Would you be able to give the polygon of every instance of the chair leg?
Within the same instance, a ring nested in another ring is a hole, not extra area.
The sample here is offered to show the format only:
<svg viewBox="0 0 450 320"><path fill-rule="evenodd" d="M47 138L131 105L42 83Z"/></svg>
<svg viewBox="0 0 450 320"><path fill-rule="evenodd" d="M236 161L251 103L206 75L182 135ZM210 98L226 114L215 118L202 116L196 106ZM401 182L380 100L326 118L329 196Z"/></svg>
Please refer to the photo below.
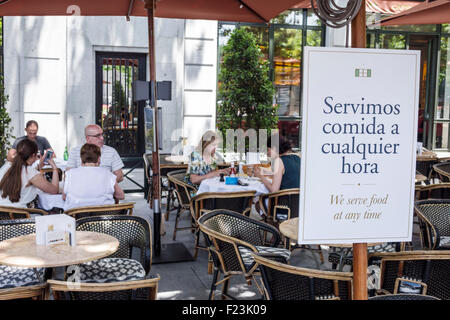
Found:
<svg viewBox="0 0 450 320"><path fill-rule="evenodd" d="M199 245L200 231L198 228L195 235L194 252L194 260L196 260L198 255Z"/></svg>
<svg viewBox="0 0 450 320"><path fill-rule="evenodd" d="M216 284L218 279L219 270L215 268L213 278L210 290L209 298L207 299L212 300L214 300L214 292L217 286Z"/></svg>
<svg viewBox="0 0 450 320"><path fill-rule="evenodd" d="M175 223L173 235L173 240L176 240L176 234L178 226L179 219L181 212L181 207L179 207L177 211Z"/></svg>
<svg viewBox="0 0 450 320"><path fill-rule="evenodd" d="M321 262L321 264L324 264L324 258L322 250L320 245L318 245L318 249Z"/></svg>
<svg viewBox="0 0 450 320"><path fill-rule="evenodd" d="M228 294L229 283L229 279L228 279L224 281L222 285L222 293L221 297L223 301L224 300L227 298Z"/></svg>
<svg viewBox="0 0 450 320"><path fill-rule="evenodd" d="M166 221L170 220L169 219L170 209L171 209L170 207L171 197L172 191L169 189L167 192L167 201L165 217Z"/></svg>
<svg viewBox="0 0 450 320"><path fill-rule="evenodd" d="M213 263L212 258L210 252L208 254L208 274L212 274L213 272Z"/></svg>

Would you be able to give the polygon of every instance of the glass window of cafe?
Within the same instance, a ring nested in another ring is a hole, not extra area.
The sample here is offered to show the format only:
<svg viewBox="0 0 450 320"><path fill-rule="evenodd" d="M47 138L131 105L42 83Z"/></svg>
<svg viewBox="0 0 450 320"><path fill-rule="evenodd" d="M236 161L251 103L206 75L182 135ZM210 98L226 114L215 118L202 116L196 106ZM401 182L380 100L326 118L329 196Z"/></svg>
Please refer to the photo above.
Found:
<svg viewBox="0 0 450 320"><path fill-rule="evenodd" d="M381 19L385 15L377 13L367 13L367 47L372 48L420 50L421 54L421 66L419 102L418 133L418 141L422 141L426 148L436 151L450 151L450 24L436 25L416 25L380 26L372 23Z"/></svg>
<svg viewBox="0 0 450 320"><path fill-rule="evenodd" d="M275 98L275 103L279 105L278 114L279 119L278 126L281 134L288 138L296 149L300 147L301 137L301 95L302 85L301 80L303 46L323 46L325 42L325 28L312 10L301 9L303 10L287 10L272 20L270 25L262 24L223 22L219 22L218 33L218 72L223 58L223 48L226 44L232 31L236 28L244 28L251 32L255 35L265 59L269 60L270 66L269 73L276 89Z"/></svg>

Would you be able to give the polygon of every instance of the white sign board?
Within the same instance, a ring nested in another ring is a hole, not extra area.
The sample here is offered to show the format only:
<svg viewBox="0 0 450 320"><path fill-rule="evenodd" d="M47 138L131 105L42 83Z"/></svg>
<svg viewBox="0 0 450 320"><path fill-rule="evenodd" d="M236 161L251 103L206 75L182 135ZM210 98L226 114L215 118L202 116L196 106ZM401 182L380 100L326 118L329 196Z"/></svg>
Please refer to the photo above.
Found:
<svg viewBox="0 0 450 320"><path fill-rule="evenodd" d="M357 243L411 241L413 221L414 195L420 66L420 51L396 50L306 47L304 53L302 152L298 243L303 244Z"/></svg>

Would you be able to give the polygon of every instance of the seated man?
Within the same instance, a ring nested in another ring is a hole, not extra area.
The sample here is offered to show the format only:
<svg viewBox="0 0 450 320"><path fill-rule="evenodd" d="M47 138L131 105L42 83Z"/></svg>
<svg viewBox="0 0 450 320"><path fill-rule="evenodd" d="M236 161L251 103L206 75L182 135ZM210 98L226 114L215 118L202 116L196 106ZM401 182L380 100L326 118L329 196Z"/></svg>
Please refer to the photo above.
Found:
<svg viewBox="0 0 450 320"><path fill-rule="evenodd" d="M84 206L111 204L115 203L114 198L121 200L125 197L124 192L118 185L115 175L105 168L99 167L101 153L100 148L96 145L87 143L81 147L80 156L82 162L81 167L74 168L66 173L64 185L63 198L65 201L64 210Z"/></svg>
<svg viewBox="0 0 450 320"><path fill-rule="evenodd" d="M97 145L101 150L100 167L104 167L114 174L117 178L117 182L121 182L124 178L122 169L124 165L119 155L115 149L111 147L104 145L103 131L101 127L92 123L91 125L86 126L85 133L86 143ZM72 149L69 155L68 162L66 168L66 172L72 168L76 168L81 166L82 162L80 156L81 146Z"/></svg>
<svg viewBox="0 0 450 320"><path fill-rule="evenodd" d="M8 151L7 158L8 161L12 162L17 153L16 149L19 142L23 140L28 138L29 140L33 141L37 144L39 153L42 156L47 149L53 151L48 141L45 137L39 136L37 135L38 129L38 124L35 120L31 120L26 123L26 129L25 127L26 135L18 138L14 141L12 148ZM51 157L54 158L55 154Z"/></svg>

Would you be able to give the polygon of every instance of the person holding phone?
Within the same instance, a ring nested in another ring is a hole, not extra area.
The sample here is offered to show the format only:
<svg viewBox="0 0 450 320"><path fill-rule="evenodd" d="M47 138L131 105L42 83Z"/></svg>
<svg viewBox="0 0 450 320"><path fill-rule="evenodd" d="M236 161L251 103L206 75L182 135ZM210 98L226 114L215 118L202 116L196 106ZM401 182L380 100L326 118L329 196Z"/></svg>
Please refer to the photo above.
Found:
<svg viewBox="0 0 450 320"><path fill-rule="evenodd" d="M28 139L24 139L17 144L17 151L16 155L11 162L7 161L0 169L0 206L9 206L26 208L28 203L32 202L36 198L39 189L50 194L57 194L59 187L59 179L57 166L51 158L47 162L52 168L52 178L51 182L47 181L43 175L37 169L32 166L37 159L38 147L34 141ZM41 163L43 162L43 158L41 158Z"/></svg>
<svg viewBox="0 0 450 320"><path fill-rule="evenodd" d="M12 162L17 153L17 147L18 143L25 139L28 139L35 142L37 144L39 153L37 157L43 156L45 151L48 150L52 151L52 158L56 157L55 156L52 149L50 144L46 138L42 136L37 136L38 128L38 124L35 120L31 120L26 123L25 132L26 130L26 135L18 138L14 141L12 148L8 151L7 158L8 161Z"/></svg>

